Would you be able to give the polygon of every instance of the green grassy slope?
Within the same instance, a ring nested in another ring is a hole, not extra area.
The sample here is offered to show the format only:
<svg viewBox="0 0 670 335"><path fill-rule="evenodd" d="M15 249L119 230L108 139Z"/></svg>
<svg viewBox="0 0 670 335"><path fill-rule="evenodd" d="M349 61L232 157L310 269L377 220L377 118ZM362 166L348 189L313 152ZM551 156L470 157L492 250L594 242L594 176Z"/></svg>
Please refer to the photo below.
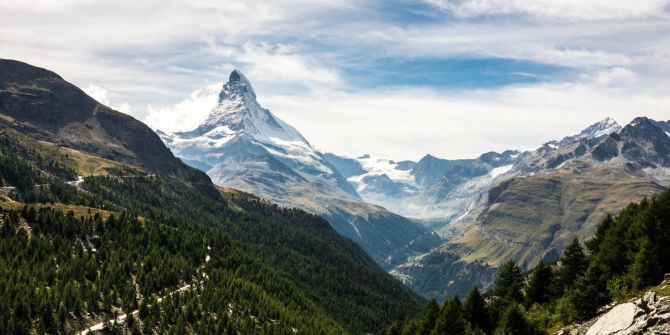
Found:
<svg viewBox="0 0 670 335"><path fill-rule="evenodd" d="M490 205L480 217L479 224L472 227L462 236L450 241L449 250L458 253L466 261L480 260L497 266L508 259L514 259L524 267L531 267L541 259L555 260L575 236L585 239L591 237L598 222L608 214L614 214L631 202L660 193L665 188L647 178L637 176L627 172L624 168L591 166L587 169L572 172L558 171L545 173L523 178L512 179L490 192Z"/></svg>

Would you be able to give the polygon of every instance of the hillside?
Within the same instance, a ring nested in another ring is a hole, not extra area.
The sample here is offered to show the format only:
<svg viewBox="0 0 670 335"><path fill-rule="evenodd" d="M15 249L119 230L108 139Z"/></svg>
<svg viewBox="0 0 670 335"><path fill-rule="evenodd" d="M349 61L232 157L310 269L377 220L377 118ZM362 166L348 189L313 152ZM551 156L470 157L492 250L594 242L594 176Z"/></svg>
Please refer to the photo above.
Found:
<svg viewBox="0 0 670 335"><path fill-rule="evenodd" d="M0 116L0 123L18 130L38 140L64 147L68 147L103 158L136 165L163 176L178 179L214 197L218 196L205 174L184 164L178 159L163 145L159 138L149 127L127 115L113 110L101 104L53 72L13 60L0 59Z"/></svg>
<svg viewBox="0 0 670 335"><path fill-rule="evenodd" d="M480 260L497 265L509 259L516 259L525 269L535 264L540 260L555 261L575 235L584 240L590 238L594 233L596 224L608 214L612 214L629 203L660 192L665 189L662 185L651 179L629 174L618 167L597 167L581 165L581 169L588 170L588 173L554 171L528 178L513 179L500 185L489 193L491 205L481 214L477 225L465 232L462 237L458 237L450 241L449 249L458 253L467 261Z"/></svg>
<svg viewBox="0 0 670 335"><path fill-rule="evenodd" d="M125 329L179 333L294 333L314 334L365 333L375 331L394 319L401 318L417 310L422 299L385 273L353 242L340 236L323 219L299 210L282 208L241 192L221 191L209 183L195 187L183 174L208 181L206 176L183 165L170 154L160 158L173 160L174 171L164 170L151 165L157 158L113 146L108 150L97 140L84 143L60 135L55 130L77 125L80 115L69 116L71 109L48 108L41 112L53 114L60 124L41 130L19 102L31 101L30 106L41 104L35 96L15 91L16 84L3 82L4 91L0 96L4 123L0 127L0 203L2 219L0 250L2 300L9 302L0 307L1 327L19 333L44 330L50 333L70 333L92 327L116 328L106 321L118 314L137 311L136 316L125 318ZM45 81L65 85L67 89L46 92L49 101L69 101L72 88L50 73L18 62L11 62L13 71L26 75L3 80L19 80L32 75L31 89ZM123 132L108 132L108 139L132 147ZM109 111L144 132L145 126L128 116ZM159 140L157 154L169 152ZM158 136L147 134L150 145Z"/></svg>

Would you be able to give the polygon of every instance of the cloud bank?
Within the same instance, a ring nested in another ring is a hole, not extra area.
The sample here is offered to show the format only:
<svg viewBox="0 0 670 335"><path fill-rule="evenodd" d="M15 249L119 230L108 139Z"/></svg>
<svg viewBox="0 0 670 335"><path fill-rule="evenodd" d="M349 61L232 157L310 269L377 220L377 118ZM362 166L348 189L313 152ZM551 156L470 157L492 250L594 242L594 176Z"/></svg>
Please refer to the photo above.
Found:
<svg viewBox="0 0 670 335"><path fill-rule="evenodd" d="M531 148L547 140L574 132L608 115L623 123L640 114L669 120L670 24L668 13L670 1L574 0L365 0L309 1L305 0L245 1L123 1L43 0L29 2L11 0L0 2L0 57L18 59L56 71L100 101L133 116L160 130L190 130L203 120L216 101L216 94L232 69L241 69L254 84L261 103L301 131L312 143L323 150L352 155L368 152L398 159L415 159L426 153L452 158L477 156L482 151ZM439 71L445 68L455 68L452 72Z"/></svg>

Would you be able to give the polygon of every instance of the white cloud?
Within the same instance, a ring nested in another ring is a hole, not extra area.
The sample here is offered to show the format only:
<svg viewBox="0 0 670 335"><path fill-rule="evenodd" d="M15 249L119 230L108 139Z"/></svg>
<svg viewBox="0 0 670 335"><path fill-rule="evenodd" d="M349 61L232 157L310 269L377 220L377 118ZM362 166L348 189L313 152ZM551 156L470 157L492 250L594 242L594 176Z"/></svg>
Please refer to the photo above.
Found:
<svg viewBox="0 0 670 335"><path fill-rule="evenodd" d="M107 96L108 94L107 90L106 90L101 87L91 84L88 85L88 86L82 89L86 94L90 96L96 100L101 104L109 106L110 102Z"/></svg>
<svg viewBox="0 0 670 335"><path fill-rule="evenodd" d="M185 99L173 106L169 107L165 107L155 108L150 105L148 107L148 114L144 120L151 128L170 132L184 130L191 130L197 127L207 116L212 109L216 104L222 84L218 83L209 85L205 88L194 91Z"/></svg>
<svg viewBox="0 0 670 335"><path fill-rule="evenodd" d="M111 108L126 114L131 114L130 105L126 102L119 105L113 105L110 101L108 97L108 91L101 87L93 84L89 84L88 86L82 89L86 94L90 96L96 100L100 103Z"/></svg>
<svg viewBox="0 0 670 335"><path fill-rule="evenodd" d="M596 73L593 77L596 84L603 86L613 86L620 85L624 83L628 86L632 84L637 80L637 74L630 70L626 68L620 67L616 67Z"/></svg>
<svg viewBox="0 0 670 335"><path fill-rule="evenodd" d="M520 14L543 18L575 20L607 20L651 17L665 15L665 8L670 5L670 1L664 0L641 0L635 1L623 0L501 0L425 0L437 7L451 12L460 17L473 17L485 15L499 15Z"/></svg>
<svg viewBox="0 0 670 335"><path fill-rule="evenodd" d="M474 157L489 150L530 149L549 140L576 133L592 123L609 116L622 123L627 123L635 117L643 115L662 120L669 118L666 107L670 105L670 88L651 90L658 84L646 81L628 68L614 67L583 76L576 82L529 84L492 89L479 89L454 92L431 89L402 88L368 91L318 90L295 95L274 95L258 96L263 104L281 118L296 127L313 144L322 150L353 156L369 153L397 159L417 159L428 153L447 158L463 158ZM153 127L169 131L193 129L204 120L214 105L220 85L213 85L192 93L188 98L171 108L151 109L150 115L145 121Z"/></svg>
<svg viewBox="0 0 670 335"><path fill-rule="evenodd" d="M378 50L384 55L405 58L434 58L491 57L530 61L573 68L586 69L594 67L628 66L636 64L640 60L654 54L660 54L659 46L670 46L666 33L670 33L670 25L667 21L650 20L642 22L614 22L598 23L588 22L566 25L514 22L491 22L438 24L404 27L384 27L359 34L358 38L368 45L371 50ZM653 63L668 67L667 63L656 60L649 59Z"/></svg>
<svg viewBox="0 0 670 335"><path fill-rule="evenodd" d="M7 9L18 9L25 10L29 9L34 10L49 10L57 8L69 7L78 2L81 2L81 0L35 0L31 1L15 0L3 0L0 4L0 8Z"/></svg>
<svg viewBox="0 0 670 335"><path fill-rule="evenodd" d="M670 27L666 8L668 1L642 0L432 0L432 4L454 14L433 13L429 20L399 21L400 12L383 8L387 3L374 0L280 0L251 2L242 0L158 1L39 0L35 1L0 0L0 57L19 59L54 71L81 87L97 83L87 91L161 130L188 130L204 119L215 102L220 85L209 85L226 79L231 69L240 68L253 82L261 102L301 130L313 142L324 149L353 154L368 151L402 159L429 152L448 157L474 156L484 150L528 147L553 137L560 137L608 114L624 122L638 113L667 119L662 112L668 104L668 77L670 73ZM436 88L362 89L346 77L352 69L375 75L383 61L413 62L425 59L492 58L568 66L576 76L555 78L536 77L546 83L482 90L451 92ZM376 63L369 73L366 66Z"/></svg>
<svg viewBox="0 0 670 335"><path fill-rule="evenodd" d="M643 115L662 120L669 119L670 90L658 91L651 90L628 69L614 68L595 76L585 77L578 82L568 83L522 85L495 89L449 92L424 89L399 89L369 92L331 92L305 96L273 96L265 99L267 105L272 111L297 128L315 145L321 149L351 156L369 153L397 159L417 159L428 153L447 158L469 158L490 150L531 149L546 141L577 133L588 125L609 116L624 124L636 117Z"/></svg>
<svg viewBox="0 0 670 335"><path fill-rule="evenodd" d="M336 70L320 64L316 61L287 45L279 44L272 45L267 43L255 44L250 42L244 43L241 49L229 46L218 46L214 40L208 40L209 47L212 52L242 65L244 71L248 76L253 77L255 82L266 82L278 84L288 84L314 88L321 88L325 85L329 87L340 85L341 80Z"/></svg>

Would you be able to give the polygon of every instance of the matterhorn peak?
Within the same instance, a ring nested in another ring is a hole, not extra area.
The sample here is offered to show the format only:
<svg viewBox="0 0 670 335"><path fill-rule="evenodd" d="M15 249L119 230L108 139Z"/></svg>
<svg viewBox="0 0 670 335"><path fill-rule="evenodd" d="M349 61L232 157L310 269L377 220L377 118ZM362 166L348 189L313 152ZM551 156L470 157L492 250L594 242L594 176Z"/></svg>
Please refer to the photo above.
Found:
<svg viewBox="0 0 670 335"><path fill-rule="evenodd" d="M179 137L194 139L198 138L207 140L208 145L223 145L234 138L240 138L251 139L257 142L269 143L279 141L298 143L312 150L309 144L298 131L275 116L267 109L263 108L257 100L253 87L247 77L238 70L234 70L230 73L228 82L224 84L220 93L217 105L211 110L206 120L195 129L191 131L176 133L175 135ZM162 136L166 139L170 136Z"/></svg>
<svg viewBox="0 0 670 335"><path fill-rule="evenodd" d="M249 80L239 70L235 69L230 73L228 82L224 84L219 95L217 106L211 111L209 116L199 128L202 131L208 131L218 126L227 126L231 129L238 130L244 128L250 119L262 119L274 124L273 118L269 112L261 107L257 101L255 92Z"/></svg>
<svg viewBox="0 0 670 335"><path fill-rule="evenodd" d="M242 72L236 69L230 73L228 82L224 86L220 95L220 99L225 98L224 93L234 93L232 92L243 94L247 93L256 100L255 92L250 82Z"/></svg>
<svg viewBox="0 0 670 335"><path fill-rule="evenodd" d="M228 82L224 84L220 93L219 94L219 105L232 102L239 105L258 105L255 92L250 82L244 74L236 69L230 73Z"/></svg>

